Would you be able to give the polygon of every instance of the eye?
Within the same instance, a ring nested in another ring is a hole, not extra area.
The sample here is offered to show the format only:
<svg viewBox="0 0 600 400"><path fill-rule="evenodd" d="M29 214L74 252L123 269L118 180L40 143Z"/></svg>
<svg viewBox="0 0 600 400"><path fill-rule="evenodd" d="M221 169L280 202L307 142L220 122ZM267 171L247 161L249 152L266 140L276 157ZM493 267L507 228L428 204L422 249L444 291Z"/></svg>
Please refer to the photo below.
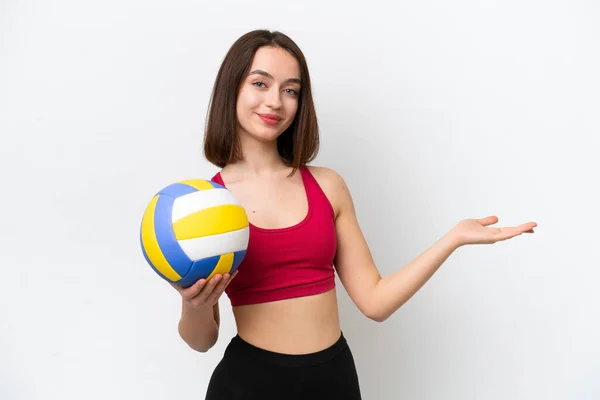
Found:
<svg viewBox="0 0 600 400"><path fill-rule="evenodd" d="M262 87L258 85L264 85L266 86L264 82L260 81L256 82L254 82L253 85L258 87Z"/></svg>
<svg viewBox="0 0 600 400"><path fill-rule="evenodd" d="M298 93L296 90L292 89L286 89L286 91L289 95L290 94L297 97Z"/></svg>

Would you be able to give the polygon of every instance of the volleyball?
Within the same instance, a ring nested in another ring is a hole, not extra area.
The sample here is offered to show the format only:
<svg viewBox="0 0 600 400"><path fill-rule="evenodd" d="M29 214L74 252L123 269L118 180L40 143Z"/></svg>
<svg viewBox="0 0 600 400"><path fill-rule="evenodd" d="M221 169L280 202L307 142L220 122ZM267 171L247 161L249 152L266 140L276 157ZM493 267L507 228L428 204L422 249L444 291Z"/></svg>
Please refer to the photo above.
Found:
<svg viewBox="0 0 600 400"><path fill-rule="evenodd" d="M238 267L245 256L249 240L249 223L246 212L230 191L222 185L208 180L194 179L180 181L167 186L154 195L143 213L140 231L140 241L143 254L147 262L158 275L169 282L186 287L191 286L200 279L209 279L216 274L233 273Z"/></svg>

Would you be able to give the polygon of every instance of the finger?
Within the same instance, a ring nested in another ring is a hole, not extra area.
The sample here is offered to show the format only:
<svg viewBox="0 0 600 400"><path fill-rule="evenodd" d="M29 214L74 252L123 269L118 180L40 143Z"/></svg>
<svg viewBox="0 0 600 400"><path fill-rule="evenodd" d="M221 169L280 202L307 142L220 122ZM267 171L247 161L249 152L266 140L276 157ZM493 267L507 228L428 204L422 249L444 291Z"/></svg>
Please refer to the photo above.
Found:
<svg viewBox="0 0 600 400"><path fill-rule="evenodd" d="M199 294L206 285L206 280L204 279L200 279L190 287L183 289L182 294L184 298L188 300L193 298Z"/></svg>
<svg viewBox="0 0 600 400"><path fill-rule="evenodd" d="M519 228L497 228L499 229L494 232L496 241L503 241L514 237L519 235L523 233Z"/></svg>
<svg viewBox="0 0 600 400"><path fill-rule="evenodd" d="M229 275L230 274L225 274L221 283L221 284L216 287L213 292L210 299L208 300L214 303L221 297L221 296L228 286L238 273L237 269L233 274Z"/></svg>
<svg viewBox="0 0 600 400"><path fill-rule="evenodd" d="M481 225L486 226L488 226L497 223L499 220L497 216L488 216L488 217L480 219L478 221Z"/></svg>
<svg viewBox="0 0 600 400"><path fill-rule="evenodd" d="M538 225L534 223L525 223L527 224L523 224L518 227L516 227L514 228L520 231L520 233L534 233L534 228Z"/></svg>
<svg viewBox="0 0 600 400"><path fill-rule="evenodd" d="M227 281L228 274L226 274L218 277L218 279L216 275L212 280L216 281L212 291L206 293L204 300L206 304L214 305L220 297L223 291L223 287Z"/></svg>
<svg viewBox="0 0 600 400"><path fill-rule="evenodd" d="M240 270L236 270L230 277L227 282L224 289L225 290L238 273L239 271Z"/></svg>
<svg viewBox="0 0 600 400"><path fill-rule="evenodd" d="M222 292L227 283L230 279L231 276L227 273L223 275L221 279L217 285L214 290L214 292Z"/></svg>
<svg viewBox="0 0 600 400"><path fill-rule="evenodd" d="M212 303L215 303L219 299L223 292L230 278L229 274L227 274L223 276L218 285L215 287L208 300Z"/></svg>
<svg viewBox="0 0 600 400"><path fill-rule="evenodd" d="M223 277L220 275L215 275L207 281L201 291L197 295L192 298L188 300L189 303L196 307L202 306L208 304L211 296L214 292L216 286Z"/></svg>
<svg viewBox="0 0 600 400"><path fill-rule="evenodd" d="M217 274L215 275L209 279L204 289L201 293L201 294L206 300L212 294L217 286L222 279L223 278L221 274Z"/></svg>

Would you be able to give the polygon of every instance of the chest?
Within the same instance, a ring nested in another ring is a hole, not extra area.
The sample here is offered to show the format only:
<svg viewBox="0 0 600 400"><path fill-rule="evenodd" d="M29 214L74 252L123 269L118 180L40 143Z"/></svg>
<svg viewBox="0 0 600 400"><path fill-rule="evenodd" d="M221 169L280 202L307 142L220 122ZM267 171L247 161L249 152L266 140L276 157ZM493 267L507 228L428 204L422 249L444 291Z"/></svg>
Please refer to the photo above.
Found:
<svg viewBox="0 0 600 400"><path fill-rule="evenodd" d="M301 176L273 182L256 180L240 182L228 186L228 188L245 209L250 223L255 226L266 229L278 229L293 226L299 223L307 216L309 205L306 191Z"/></svg>

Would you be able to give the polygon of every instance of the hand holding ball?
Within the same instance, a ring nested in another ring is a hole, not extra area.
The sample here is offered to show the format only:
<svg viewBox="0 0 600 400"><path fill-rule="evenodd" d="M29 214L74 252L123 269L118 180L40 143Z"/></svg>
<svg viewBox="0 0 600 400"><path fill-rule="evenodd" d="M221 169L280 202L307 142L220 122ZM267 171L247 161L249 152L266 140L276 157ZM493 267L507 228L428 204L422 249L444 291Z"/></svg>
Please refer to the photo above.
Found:
<svg viewBox="0 0 600 400"><path fill-rule="evenodd" d="M142 251L147 261L157 274L169 282L185 287L191 286L200 279L209 279L216 274L234 273L245 256L249 239L249 222L244 209L229 190L223 186L208 180L196 179L177 182L162 189L152 198L143 215L140 233Z"/></svg>

